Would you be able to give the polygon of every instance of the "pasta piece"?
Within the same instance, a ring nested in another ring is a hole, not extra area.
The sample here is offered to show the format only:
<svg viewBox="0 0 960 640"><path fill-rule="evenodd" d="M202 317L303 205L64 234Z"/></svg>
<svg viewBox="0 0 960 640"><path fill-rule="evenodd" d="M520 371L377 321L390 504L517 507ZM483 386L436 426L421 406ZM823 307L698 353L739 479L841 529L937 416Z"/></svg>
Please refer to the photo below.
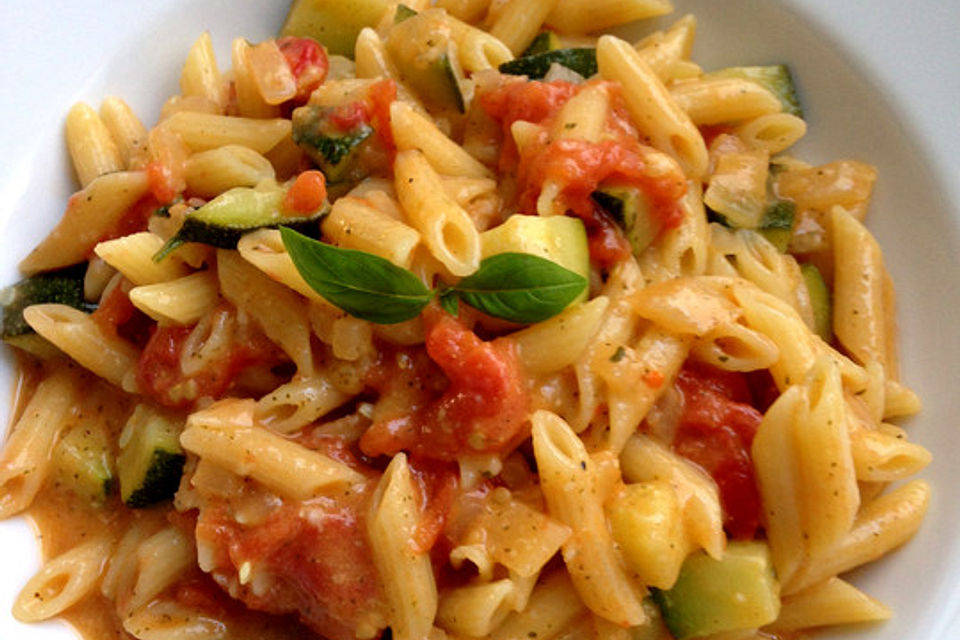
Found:
<svg viewBox="0 0 960 640"><path fill-rule="evenodd" d="M930 496L930 487L924 480L914 480L865 504L858 514L851 531L830 553L803 567L791 580L783 582L783 595L794 594L827 578L845 572L882 556L909 540L919 528L928 507Z"/></svg>
<svg viewBox="0 0 960 640"><path fill-rule="evenodd" d="M737 136L750 148L758 148L763 149L771 155L779 153L789 148L805 135L807 127L806 123L802 118L786 113L768 113L751 119L736 126L734 130Z"/></svg>
<svg viewBox="0 0 960 640"><path fill-rule="evenodd" d="M547 19L547 23L563 32L580 33L594 32L639 20L665 15L673 10L672 2L668 0L560 0Z"/></svg>
<svg viewBox="0 0 960 640"><path fill-rule="evenodd" d="M239 309L255 319L265 334L283 350L297 366L298 374L306 376L312 375L314 368L310 339L309 321L302 312L304 302L296 293L272 280L253 267L235 252L220 249L217 254L218 276L222 295Z"/></svg>
<svg viewBox="0 0 960 640"><path fill-rule="evenodd" d="M256 403L252 400L221 400L207 409L190 415L180 441L185 449L239 475L252 477L268 488L282 495L298 500L307 499L328 488L362 482L363 476L344 465L318 452L310 450L262 427L255 420Z"/></svg>
<svg viewBox="0 0 960 640"><path fill-rule="evenodd" d="M600 74L606 79L619 82L624 89L623 94L628 111L643 137L648 138L654 147L674 157L684 169L685 174L693 178L701 178L705 176L708 166L708 153L702 137L689 117L672 98L664 85L635 49L626 42L610 35L604 35L598 40L597 55ZM582 5L593 11L595 3Z"/></svg>
<svg viewBox="0 0 960 640"><path fill-rule="evenodd" d="M95 589L112 543L107 538L98 538L81 544L49 561L26 584L18 596L13 607L13 616L23 622L35 622L49 619L58 615L79 601Z"/></svg>
<svg viewBox="0 0 960 640"><path fill-rule="evenodd" d="M328 308L333 308L323 298L306 283L286 251L279 231L274 229L262 229L244 235L238 243L237 252L248 262L256 267L272 279L301 294L312 302Z"/></svg>
<svg viewBox="0 0 960 640"><path fill-rule="evenodd" d="M394 635L399 640L419 640L427 637L437 612L438 598L429 553L416 550L413 540L419 519L417 496L404 453L395 455L380 481L372 501L368 518L368 533L374 558L383 583L389 609L389 622Z"/></svg>
<svg viewBox="0 0 960 640"><path fill-rule="evenodd" d="M841 344L862 364L874 361L886 366L886 315L884 309L884 290L885 270L879 245L866 228L841 207L834 207L831 212L831 221L834 251L833 330Z"/></svg>
<svg viewBox="0 0 960 640"><path fill-rule="evenodd" d="M516 587L510 579L502 579L492 582L464 586L449 590L440 597L437 615L437 623L446 630L471 637L487 637L494 628L501 624L510 611L510 600Z"/></svg>
<svg viewBox="0 0 960 640"><path fill-rule="evenodd" d="M506 45L515 56L521 55L534 39L547 16L557 4L558 0L510 0L500 11L490 27L490 34Z"/></svg>
<svg viewBox="0 0 960 640"><path fill-rule="evenodd" d="M423 153L411 150L399 152L394 163L395 183L399 200L410 222L422 235L424 243L434 257L438 260L454 275L465 276L475 272L479 266L481 254L481 245L478 231L465 211L445 193L439 175L432 167Z"/></svg>
<svg viewBox="0 0 960 640"><path fill-rule="evenodd" d="M268 152L283 140L291 135L291 121L282 118L258 119L195 112L179 111L163 121L164 126L179 136L183 142L194 152L203 151L233 144L245 146L261 154Z"/></svg>
<svg viewBox="0 0 960 640"><path fill-rule="evenodd" d="M342 247L364 251L375 254L403 267L409 267L414 251L421 241L421 234L410 226L383 213L363 200L348 196L337 199L329 214L322 223L324 235L333 243Z"/></svg>
<svg viewBox="0 0 960 640"><path fill-rule="evenodd" d="M556 316L511 334L509 339L517 345L520 358L526 371L535 374L542 374L554 372L572 364L577 360L599 328L610 300L604 296L598 296L588 302L570 307Z"/></svg>
<svg viewBox="0 0 960 640"><path fill-rule="evenodd" d="M218 110L222 110L225 103L225 94L224 87L216 61L211 38L209 32L204 32L194 43L189 52L181 72L180 81L180 88L183 96L204 98L217 106Z"/></svg>
<svg viewBox="0 0 960 640"><path fill-rule="evenodd" d="M68 149L81 187L85 188L95 179L103 175L122 170L124 166L123 158L119 149L108 128L97 112L86 103L78 102L69 111L66 122L66 135Z"/></svg>
<svg viewBox="0 0 960 640"><path fill-rule="evenodd" d="M51 303L31 306L24 310L24 319L39 334L55 345L81 365L125 391L135 392L137 388L135 377L139 355L137 348L118 336L105 334L96 322L86 313L65 305Z"/></svg>
<svg viewBox="0 0 960 640"><path fill-rule="evenodd" d="M561 418L546 411L537 411L531 418L534 451L540 475L541 488L551 513L560 521L573 529L573 536L563 546L563 557L572 581L586 606L599 615L622 626L640 625L646 620L640 589L630 581L608 530L602 506L603 497L599 491L596 463L589 456L579 438Z"/></svg>
<svg viewBox="0 0 960 640"><path fill-rule="evenodd" d="M464 23L452 17L448 17L451 33L456 43L457 57L464 71L474 73L479 71L497 69L499 65L513 59L513 55L508 45L504 43L495 35Z"/></svg>
<svg viewBox="0 0 960 640"><path fill-rule="evenodd" d="M584 606L567 573L562 571L555 571L538 584L534 589L527 606L521 611L509 615L502 625L492 632L490 640L513 640L517 638L553 638L572 621L585 611Z"/></svg>
<svg viewBox="0 0 960 640"><path fill-rule="evenodd" d="M689 181L687 192L680 204L684 214L680 226L662 233L657 242L649 247L637 258L646 279L650 282L658 282L683 275L684 276L703 275L707 266L709 254L710 237L699 181Z"/></svg>
<svg viewBox="0 0 960 640"><path fill-rule="evenodd" d="M67 369L60 369L55 373L42 381L21 415L13 425L0 455L0 518L7 518L29 507L47 477L50 465L50 455L60 435L70 426L74 419L73 410L76 399L76 383L74 374Z"/></svg>
<svg viewBox="0 0 960 640"><path fill-rule="evenodd" d="M148 190L148 181L145 173L141 171L125 172L121 171L102 176L91 182L88 186L71 197L63 216L57 225L48 235L19 265L20 270L28 275L72 265L84 261L99 241L115 228L121 218Z"/></svg>
<svg viewBox="0 0 960 640"><path fill-rule="evenodd" d="M692 14L688 14L678 20L668 29L664 32L656 32L646 37L635 45L643 60L656 74L665 83L672 79L678 66L689 59L692 48L696 30L696 19Z"/></svg>
<svg viewBox="0 0 960 640"><path fill-rule="evenodd" d="M297 93L297 81L283 53L274 39L268 39L253 46L248 50L247 61L250 74L258 92L265 103L272 106L279 105L295 97Z"/></svg>
<svg viewBox="0 0 960 640"><path fill-rule="evenodd" d="M931 453L922 446L908 441L902 429L888 424L881 424L878 430L869 429L858 426L851 429L850 437L852 454L858 480L868 482L892 482L912 476L927 466L932 458Z"/></svg>
<svg viewBox="0 0 960 640"><path fill-rule="evenodd" d="M127 606L130 611L135 610L151 601L194 565L196 556L193 540L176 527L169 526L143 541L136 550L137 566L137 576Z"/></svg>
<svg viewBox="0 0 960 640"><path fill-rule="evenodd" d="M187 159L184 165L184 179L190 192L200 197L212 198L234 187L254 187L262 181L275 178L276 174L271 162L261 154L247 147L239 145L227 145L194 154Z"/></svg>
<svg viewBox="0 0 960 640"><path fill-rule="evenodd" d="M780 112L782 107L778 98L765 88L752 81L735 78L706 78L676 83L670 89L671 96L696 125L709 125L742 121Z"/></svg>
<svg viewBox="0 0 960 640"><path fill-rule="evenodd" d="M209 271L201 271L174 280L133 287L129 293L130 301L139 309L157 321L181 325L193 324L216 307L219 302L219 294L216 275Z"/></svg>
<svg viewBox="0 0 960 640"><path fill-rule="evenodd" d="M317 420L346 402L350 397L339 390L327 380L321 377L297 378L280 386L258 401L255 415L259 423L279 433L292 433Z"/></svg>
<svg viewBox="0 0 960 640"><path fill-rule="evenodd" d="M800 491L800 472L796 450L797 446L794 437L794 427L802 414L804 397L800 386L787 388L766 412L752 444L751 451L758 486L762 500L764 521L773 566L782 585L791 580L805 558L804 528L802 508L798 498Z"/></svg>
<svg viewBox="0 0 960 640"><path fill-rule="evenodd" d="M702 548L712 557L721 558L726 543L718 489L713 480L697 467L647 435L635 434L630 437L621 453L620 458L623 475L626 481L635 483L664 481L669 483L677 493L683 515L685 535L691 549Z"/></svg>
<svg viewBox="0 0 960 640"><path fill-rule="evenodd" d="M141 232L98 243L94 249L95 253L106 263L118 271L135 286L154 284L175 280L189 274L189 269L174 256L159 262L153 260L152 256L160 250L164 243L162 238L149 232Z"/></svg>
<svg viewBox="0 0 960 640"><path fill-rule="evenodd" d="M140 120L125 101L117 97L109 96L102 101L100 109L100 116L109 131L116 145L123 163L123 167L127 169L137 169L142 161L147 141L147 130Z"/></svg>
<svg viewBox="0 0 960 640"><path fill-rule="evenodd" d="M279 115L279 108L266 103L258 89L249 62L251 45L245 38L235 38L232 43L231 52L233 71L233 85L236 96L236 109L239 116L250 118L272 118Z"/></svg>
<svg viewBox="0 0 960 640"><path fill-rule="evenodd" d="M416 112L411 106L400 101L394 101L390 108L391 130L398 151L420 150L435 171L443 175L480 178L492 178L490 171L439 130L429 118Z"/></svg>
<svg viewBox="0 0 960 640"><path fill-rule="evenodd" d="M825 626L881 621L891 618L891 610L882 603L860 591L852 585L836 577L832 577L820 583L782 599L780 614L775 622L770 627L775 630L791 630Z"/></svg>

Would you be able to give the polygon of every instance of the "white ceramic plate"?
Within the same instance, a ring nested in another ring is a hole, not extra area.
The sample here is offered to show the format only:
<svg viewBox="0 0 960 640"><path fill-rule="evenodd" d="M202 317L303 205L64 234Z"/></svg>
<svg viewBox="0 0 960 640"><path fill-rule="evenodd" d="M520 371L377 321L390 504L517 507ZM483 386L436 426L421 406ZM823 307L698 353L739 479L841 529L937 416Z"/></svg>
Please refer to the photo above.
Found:
<svg viewBox="0 0 960 640"><path fill-rule="evenodd" d="M960 453L960 397L955 388L960 357L960 339L953 325L960 310L960 121L960 44L960 3L943 0L840 2L829 0L675 0L678 11L694 11L700 20L695 59L707 68L738 64L790 63L797 79L811 129L797 154L817 163L850 156L876 164L880 175L869 223L879 238L899 290L905 378L925 400L924 414L908 423L912 437L934 451L935 463L923 473L935 489L930 514L919 535L897 554L854 576L857 584L895 609L890 623L820 637L946 640L957 638L960 619L960 483L952 474L951 457ZM3 89L0 176L0 285L17 280L15 265L56 221L73 187L62 137L63 118L71 103L82 98L96 105L106 95L122 95L147 123L155 121L162 101L177 90L178 69L190 44L201 31L210 30L222 61L228 61L229 41L238 34L255 41L275 33L285 11L286 1L236 0L126 2L119 0L79 3L68 0L5 0L0 32L0 85ZM30 527L21 519L0 523L0 639L65 640L75 637L62 623L24 626L11 619L9 610L16 593L37 567L38 555ZM12 386L11 359L5 353L0 361L0 395ZM0 402L0 423L6 424L9 402Z"/></svg>

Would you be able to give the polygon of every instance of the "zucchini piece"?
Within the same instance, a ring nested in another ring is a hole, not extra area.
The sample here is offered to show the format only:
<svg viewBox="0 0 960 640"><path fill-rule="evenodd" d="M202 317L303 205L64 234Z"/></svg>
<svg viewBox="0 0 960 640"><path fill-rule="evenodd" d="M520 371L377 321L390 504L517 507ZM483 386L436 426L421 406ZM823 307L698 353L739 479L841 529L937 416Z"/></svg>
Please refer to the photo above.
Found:
<svg viewBox="0 0 960 640"><path fill-rule="evenodd" d="M655 240L662 227L661 221L652 215L647 198L639 188L627 186L612 186L600 188L591 194L592 199L603 209L622 227L635 255L639 255Z"/></svg>
<svg viewBox="0 0 960 640"><path fill-rule="evenodd" d="M561 48L561 43L558 35L554 31L546 30L539 33L524 52L522 53L521 57L530 56L556 50Z"/></svg>
<svg viewBox="0 0 960 640"><path fill-rule="evenodd" d="M809 296L813 312L815 328L816 333L829 344L833 340L832 319L832 300L830 292L819 269L814 264L801 264L800 268Z"/></svg>
<svg viewBox="0 0 960 640"><path fill-rule="evenodd" d="M480 234L482 253L482 258L509 252L529 253L552 261L588 279L590 274L589 250L585 227L580 219L567 216L553 216L547 217L517 214L511 216L502 224ZM586 289L572 304L583 301L587 298L588 293Z"/></svg>
<svg viewBox="0 0 960 640"><path fill-rule="evenodd" d="M394 24L397 24L418 14L417 11L403 4L398 4L396 7L394 17Z"/></svg>
<svg viewBox="0 0 960 640"><path fill-rule="evenodd" d="M361 181L367 174L359 160L368 142L372 140L374 129L365 123L360 123L347 131L340 130L332 120L337 108L308 105L294 110L292 118L293 141L306 152L325 175L329 184L333 185Z"/></svg>
<svg viewBox="0 0 960 640"><path fill-rule="evenodd" d="M777 64L779 65L730 67L705 74L705 78L740 78L755 82L767 89L779 99L785 112L803 118L803 112L792 76L789 67L785 64Z"/></svg>
<svg viewBox="0 0 960 640"><path fill-rule="evenodd" d="M116 484L114 469L114 457L106 434L100 426L80 423L67 431L55 448L53 454L58 481L81 498L89 499L94 505L102 505L112 493Z"/></svg>
<svg viewBox="0 0 960 640"><path fill-rule="evenodd" d="M137 406L125 426L120 438L120 452L117 461L121 498L126 505L132 508L142 508L172 498L178 489L186 457L179 441L179 436L182 429L182 421L142 404Z"/></svg>
<svg viewBox="0 0 960 640"><path fill-rule="evenodd" d="M795 217L795 205L792 201L784 200L778 200L768 206L757 230L782 253L787 252L792 234Z"/></svg>
<svg viewBox="0 0 960 640"><path fill-rule="evenodd" d="M652 590L653 598L660 607L666 625L677 640L735 630L756 628L772 622L778 617L780 608L779 585L774 575L768 548L765 543L754 541L730 541L720 560L711 557L701 550L687 557L673 587L668 590Z"/></svg>
<svg viewBox="0 0 960 640"><path fill-rule="evenodd" d="M553 64L559 64L572 70L585 78L589 78L597 73L598 69L595 48L567 48L548 51L532 55L528 55L505 62L499 66L500 72L515 75L524 75L532 80L544 78Z"/></svg>
<svg viewBox="0 0 960 640"><path fill-rule="evenodd" d="M295 0L291 6L280 32L280 36L291 36L310 37L324 45L329 53L353 58L357 36L364 27L375 27L386 12L388 5L387 0Z"/></svg>
<svg viewBox="0 0 960 640"><path fill-rule="evenodd" d="M282 224L314 237L319 233L319 220L328 213L329 207L327 203L315 212L306 216L288 216L282 208L286 190L275 184L253 188L236 187L223 193L187 215L179 231L165 243L152 259L160 261L175 249L187 242L197 242L220 248L235 249L238 241L245 233L262 228L274 228Z"/></svg>
<svg viewBox="0 0 960 640"><path fill-rule="evenodd" d="M84 279L87 265L82 264L55 271L32 276L0 290L0 334L3 340L15 346L29 344L31 336L37 336L23 318L23 309L34 304L49 303L64 304L88 312L96 308L96 304L88 303L84 298Z"/></svg>
<svg viewBox="0 0 960 640"><path fill-rule="evenodd" d="M452 31L444 11L431 9L406 18L391 29L385 45L403 80L409 84L421 98L440 109L454 109L460 113L466 113L467 99L464 88L464 76L457 57Z"/></svg>

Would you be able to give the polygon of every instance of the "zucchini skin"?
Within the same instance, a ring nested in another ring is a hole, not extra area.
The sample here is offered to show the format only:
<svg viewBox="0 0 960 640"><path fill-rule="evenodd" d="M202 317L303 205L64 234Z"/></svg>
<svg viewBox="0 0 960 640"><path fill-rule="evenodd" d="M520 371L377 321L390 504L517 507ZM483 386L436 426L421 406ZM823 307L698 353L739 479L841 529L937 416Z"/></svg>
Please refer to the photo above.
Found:
<svg viewBox="0 0 960 640"><path fill-rule="evenodd" d="M124 499L124 503L130 508L144 508L172 498L178 489L186 460L186 456L181 453L174 453L158 449L153 452L146 475L142 478L142 484Z"/></svg>
<svg viewBox="0 0 960 640"><path fill-rule="evenodd" d="M0 291L0 314L2 318L0 334L4 340L34 333L33 329L27 324L23 317L23 310L30 305L45 303L60 303L87 312L95 310L98 305L85 301L83 287L86 265L80 264L56 271L35 275L20 281Z"/></svg>
<svg viewBox="0 0 960 640"><path fill-rule="evenodd" d="M551 50L514 59L499 65L499 72L515 75L524 75L532 79L541 79L545 77L552 64L556 63L566 67L576 72L585 78L589 78L598 72L596 48L571 48Z"/></svg>
<svg viewBox="0 0 960 640"><path fill-rule="evenodd" d="M548 30L539 32L526 50L522 53L521 57L525 57L560 49L559 39L555 32Z"/></svg>
<svg viewBox="0 0 960 640"><path fill-rule="evenodd" d="M293 115L293 140L311 159L324 174L329 184L336 184L358 181L366 176L366 172L362 170L357 160L363 149L372 138L375 129L364 123L359 124L349 131L338 131L329 120L335 109L330 107L307 106L297 109Z"/></svg>

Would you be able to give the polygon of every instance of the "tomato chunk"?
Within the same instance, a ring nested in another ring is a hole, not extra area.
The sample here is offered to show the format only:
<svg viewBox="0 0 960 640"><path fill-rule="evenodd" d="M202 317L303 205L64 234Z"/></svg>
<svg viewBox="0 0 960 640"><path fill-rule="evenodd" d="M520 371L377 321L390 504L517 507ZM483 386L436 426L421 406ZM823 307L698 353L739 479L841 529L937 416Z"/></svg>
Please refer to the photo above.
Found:
<svg viewBox="0 0 960 640"><path fill-rule="evenodd" d="M310 38L287 36L277 40L277 44L296 80L297 86L297 93L293 100L299 104L306 102L313 90L323 83L329 70L329 61L325 51L319 43Z"/></svg>
<svg viewBox="0 0 960 640"><path fill-rule="evenodd" d="M379 417L361 438L360 447L367 456L391 455L404 450L430 460L455 460L463 454L504 452L517 444L525 426L529 407L529 396L516 352L510 343L503 341L484 342L458 320L438 309L430 309L425 313L427 354L446 378L446 388L438 394L423 392L419 405L410 410L402 402L391 415ZM381 393L406 393L406 384L389 384L404 378L399 375L384 375ZM430 375L429 366L419 365L419 379L408 379L410 386L429 386L425 381Z"/></svg>
<svg viewBox="0 0 960 640"><path fill-rule="evenodd" d="M244 367L277 362L276 348L265 338L256 334L234 338L235 342L222 357L210 359L200 371L188 375L183 372L181 358L187 340L193 330L194 326L156 326L141 354L137 371L137 380L140 392L162 406L177 408L191 407L200 398L221 398Z"/></svg>
<svg viewBox="0 0 960 640"><path fill-rule="evenodd" d="M754 537L760 521L760 500L750 455L750 446L763 415L750 404L750 390L745 378L741 374L716 370L705 366L687 363L678 376L676 386L682 396L683 407L673 445L678 453L703 467L717 483L725 518L725 527L733 538L748 539Z"/></svg>

